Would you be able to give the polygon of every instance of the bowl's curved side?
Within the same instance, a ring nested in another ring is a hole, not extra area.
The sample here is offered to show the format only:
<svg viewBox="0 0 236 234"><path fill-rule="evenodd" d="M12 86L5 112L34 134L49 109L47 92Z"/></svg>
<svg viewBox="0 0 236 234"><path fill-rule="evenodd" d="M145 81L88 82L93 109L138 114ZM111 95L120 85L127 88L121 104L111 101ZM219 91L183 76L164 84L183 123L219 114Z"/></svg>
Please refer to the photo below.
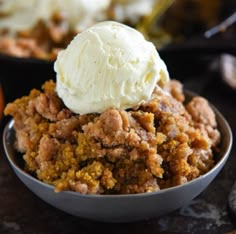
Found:
<svg viewBox="0 0 236 234"><path fill-rule="evenodd" d="M28 66L33 64L42 65L49 64L53 63L53 61L44 59L40 59L31 57L19 57L10 55L0 52L0 62L5 62L13 64L22 64Z"/></svg>
<svg viewBox="0 0 236 234"><path fill-rule="evenodd" d="M14 144L15 136L13 126L14 123L12 119L5 127L3 137L3 143L7 158L14 171L19 178L26 186L43 200L53 206L70 214L85 218L106 222L127 222L156 217L166 214L179 208L188 203L203 191L213 180L223 167L229 155L232 144L232 133L227 122L217 109L213 107L215 112L219 128L222 134L222 150L219 156L220 159L212 170L198 178L183 185L158 191L159 192L130 195L84 195L74 192L66 191L58 193L55 193L53 187L34 178L23 170L22 170L17 157L18 156L12 145Z"/></svg>
<svg viewBox="0 0 236 234"><path fill-rule="evenodd" d="M45 202L69 214L84 218L105 222L130 222L152 218L161 216L173 211L187 204L203 191L206 187L214 178L218 172L216 171L205 178L188 186L180 186L168 191L160 193L141 194L133 196L108 196L104 195L100 196L83 195L73 192L65 192L55 193L53 187L45 185L46 184L36 182L29 177L24 175L18 168L13 167L16 174L23 183L33 192Z"/></svg>

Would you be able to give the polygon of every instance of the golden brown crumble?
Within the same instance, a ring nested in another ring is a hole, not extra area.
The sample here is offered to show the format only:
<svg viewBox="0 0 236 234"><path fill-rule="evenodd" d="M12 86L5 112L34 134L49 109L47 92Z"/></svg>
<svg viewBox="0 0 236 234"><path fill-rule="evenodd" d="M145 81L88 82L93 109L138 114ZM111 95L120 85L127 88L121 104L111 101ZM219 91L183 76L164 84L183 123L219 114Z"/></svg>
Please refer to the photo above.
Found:
<svg viewBox="0 0 236 234"><path fill-rule="evenodd" d="M25 161L25 170L44 182L54 185L56 191L71 190L85 194L123 194L151 192L185 183L209 171L214 165L213 151L219 142L220 137L214 113L206 100L201 97L195 97L185 105L182 85L176 81L171 81L165 91L157 88L152 95L152 99L142 104L137 108L128 110L110 109L100 114L76 115L66 108L55 91L55 84L52 80L43 84L43 92L33 89L29 95L16 100L5 107L5 114L13 116L16 133L16 149L22 153Z"/></svg>

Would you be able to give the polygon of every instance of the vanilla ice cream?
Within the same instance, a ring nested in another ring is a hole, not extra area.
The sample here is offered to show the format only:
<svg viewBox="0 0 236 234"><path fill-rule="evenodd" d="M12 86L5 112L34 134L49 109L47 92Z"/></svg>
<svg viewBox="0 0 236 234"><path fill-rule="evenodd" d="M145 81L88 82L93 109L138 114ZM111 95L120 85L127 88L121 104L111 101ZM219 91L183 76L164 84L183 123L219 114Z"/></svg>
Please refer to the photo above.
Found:
<svg viewBox="0 0 236 234"><path fill-rule="evenodd" d="M98 20L110 4L110 0L4 0L0 2L0 13L1 17L0 22L0 30L7 29L10 34L14 34L20 31L30 29L36 25L36 23L40 20L47 22L51 18L53 14L57 12L61 12L65 15L68 22L68 27L74 30L79 31L83 30L91 25Z"/></svg>
<svg viewBox="0 0 236 234"><path fill-rule="evenodd" d="M95 25L79 34L75 37L66 49L60 52L54 66L57 76L57 84L56 89L59 96L63 100L65 105L74 112L80 114L95 113L100 113L110 108L114 108L125 109L133 107L149 99L157 83L161 81L163 83L167 82L169 78L168 72L165 64L161 59L156 49L152 43L145 40L142 34L132 28L117 22L107 21Z"/></svg>

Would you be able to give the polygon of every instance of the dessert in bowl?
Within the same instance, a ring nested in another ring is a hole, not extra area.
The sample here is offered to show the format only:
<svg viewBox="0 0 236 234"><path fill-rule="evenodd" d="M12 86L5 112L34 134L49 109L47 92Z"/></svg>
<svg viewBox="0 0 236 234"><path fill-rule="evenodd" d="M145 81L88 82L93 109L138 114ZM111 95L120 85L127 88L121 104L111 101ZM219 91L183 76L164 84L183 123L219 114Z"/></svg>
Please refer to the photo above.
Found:
<svg viewBox="0 0 236 234"><path fill-rule="evenodd" d="M81 217L113 222L130 221L162 215L184 205L200 193L213 179L223 166L228 157L232 142L232 138L229 126L220 113L211 106L204 98L184 93L181 85L178 81L170 80L166 65L161 59L153 44L145 40L138 31L119 23L109 21L97 24L75 37L66 50L60 52L55 63L55 70L57 74L57 82L49 81L44 84L42 91L32 90L29 95L8 104L5 109L5 114L13 116L14 121L10 122L5 129L3 141L8 158L15 171L22 181L42 199L67 212Z"/></svg>

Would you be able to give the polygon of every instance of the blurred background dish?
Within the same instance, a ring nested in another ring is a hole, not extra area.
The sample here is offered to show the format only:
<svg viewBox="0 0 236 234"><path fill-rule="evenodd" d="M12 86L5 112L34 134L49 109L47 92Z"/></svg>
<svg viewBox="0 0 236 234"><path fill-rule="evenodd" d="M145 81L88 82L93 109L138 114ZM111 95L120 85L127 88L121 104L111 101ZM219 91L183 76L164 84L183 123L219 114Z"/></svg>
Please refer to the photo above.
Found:
<svg viewBox="0 0 236 234"><path fill-rule="evenodd" d="M56 0L24 0L20 1L10 0L1 1L0 6L1 21L0 22L0 35L1 33L0 47L2 52L17 57L30 57L48 60L55 60L57 54L59 50L65 48L75 35L87 28L96 22L105 19L106 10L109 6L110 0L89 0L85 1L81 0L76 1L70 0L66 1Z"/></svg>
<svg viewBox="0 0 236 234"><path fill-rule="evenodd" d="M76 1L70 0L65 2L58 0L38 0L22 1L9 0L0 2L0 52L17 57L26 57L50 60L55 60L58 51L66 47L75 35L99 21L110 20L121 22L138 29L140 31L153 41L158 49L162 49L171 44L177 44L182 43L197 35L203 35L205 31L213 27L218 24L233 13L236 9L236 3L232 0L216 0L212 1L196 0L130 0L126 1L120 0L100 0Z"/></svg>
<svg viewBox="0 0 236 234"><path fill-rule="evenodd" d="M0 52L17 57L26 57L50 60L55 60L58 51L66 47L76 34L91 26L95 23L106 20L112 20L122 22L134 27L141 21L143 16L147 16L151 14L156 5L163 2L163 0L131 0L127 1L117 0L76 0L78 1L70 0L66 1L56 0L32 0L24 1L7 0L0 2Z"/></svg>

